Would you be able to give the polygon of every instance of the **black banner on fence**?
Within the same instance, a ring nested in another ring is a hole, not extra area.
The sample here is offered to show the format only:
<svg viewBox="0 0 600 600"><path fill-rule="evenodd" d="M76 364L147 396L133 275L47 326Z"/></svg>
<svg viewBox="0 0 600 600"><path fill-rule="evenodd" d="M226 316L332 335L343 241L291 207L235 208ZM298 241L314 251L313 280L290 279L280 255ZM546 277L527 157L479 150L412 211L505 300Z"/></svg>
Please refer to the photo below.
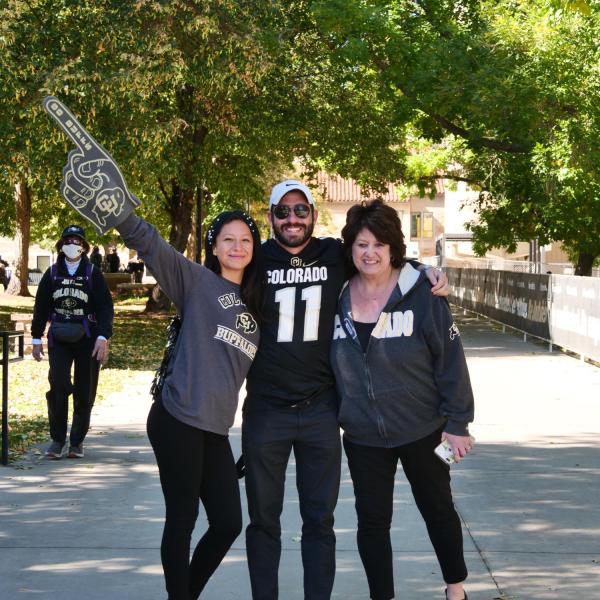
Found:
<svg viewBox="0 0 600 600"><path fill-rule="evenodd" d="M549 276L545 274L533 274L483 269L468 269L448 268L447 271L452 290L448 300L462 307L479 313L523 331L545 339L550 339L548 294Z"/></svg>
<svg viewBox="0 0 600 600"><path fill-rule="evenodd" d="M448 276L451 290L448 300L464 308L483 314L487 314L485 303L485 292L486 278L489 271L485 269L451 268L447 268L446 272Z"/></svg>

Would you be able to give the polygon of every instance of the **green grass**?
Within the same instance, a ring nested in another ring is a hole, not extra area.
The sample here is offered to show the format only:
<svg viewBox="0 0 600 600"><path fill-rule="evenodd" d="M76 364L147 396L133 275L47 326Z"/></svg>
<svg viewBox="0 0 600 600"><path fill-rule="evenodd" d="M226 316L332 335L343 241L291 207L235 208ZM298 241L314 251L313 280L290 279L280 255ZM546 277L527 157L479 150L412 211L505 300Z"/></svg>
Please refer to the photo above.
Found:
<svg viewBox="0 0 600 600"><path fill-rule="evenodd" d="M146 315L142 313L145 300L140 298L136 303L128 299L115 304L115 318L108 363L100 372L96 403L101 403L112 394L122 390L130 377L130 370L153 372L159 365L163 352L169 315ZM9 459L14 460L24 453L30 445L45 442L48 438L47 411L45 393L48 388L48 365L46 361L38 363L29 358L9 365ZM15 312L32 313L33 299L14 298L0 295L0 329L13 330L15 325L10 320L10 314Z"/></svg>

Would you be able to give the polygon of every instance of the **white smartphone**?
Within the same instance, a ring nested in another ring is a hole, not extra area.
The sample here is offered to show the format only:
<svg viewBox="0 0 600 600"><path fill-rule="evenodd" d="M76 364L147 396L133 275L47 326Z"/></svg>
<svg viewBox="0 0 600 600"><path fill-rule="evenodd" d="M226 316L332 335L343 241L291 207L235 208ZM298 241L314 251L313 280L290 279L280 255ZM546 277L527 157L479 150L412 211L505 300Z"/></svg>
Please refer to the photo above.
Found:
<svg viewBox="0 0 600 600"><path fill-rule="evenodd" d="M447 440L443 440L434 450L435 454L446 464L451 465L456 462L451 446Z"/></svg>

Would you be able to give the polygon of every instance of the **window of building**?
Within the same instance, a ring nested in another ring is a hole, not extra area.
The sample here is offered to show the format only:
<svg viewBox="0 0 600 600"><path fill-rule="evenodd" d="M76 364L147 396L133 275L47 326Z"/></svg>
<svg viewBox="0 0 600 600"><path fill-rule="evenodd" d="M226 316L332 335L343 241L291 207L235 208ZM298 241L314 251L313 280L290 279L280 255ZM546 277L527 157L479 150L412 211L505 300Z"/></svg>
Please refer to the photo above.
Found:
<svg viewBox="0 0 600 600"><path fill-rule="evenodd" d="M425 212L411 213L410 238L415 239L423 238L426 239L432 239L434 235L433 217L433 213Z"/></svg>
<svg viewBox="0 0 600 600"><path fill-rule="evenodd" d="M411 213L410 218L411 216L410 227L410 238L419 238L421 234L421 221L422 219L420 211L419 213Z"/></svg>
<svg viewBox="0 0 600 600"><path fill-rule="evenodd" d="M422 237L426 239L433 239L433 213L423 213L422 232Z"/></svg>
<svg viewBox="0 0 600 600"><path fill-rule="evenodd" d="M49 256L42 256L40 255L36 257L36 268L39 272L43 273L50 267L51 261L51 257Z"/></svg>

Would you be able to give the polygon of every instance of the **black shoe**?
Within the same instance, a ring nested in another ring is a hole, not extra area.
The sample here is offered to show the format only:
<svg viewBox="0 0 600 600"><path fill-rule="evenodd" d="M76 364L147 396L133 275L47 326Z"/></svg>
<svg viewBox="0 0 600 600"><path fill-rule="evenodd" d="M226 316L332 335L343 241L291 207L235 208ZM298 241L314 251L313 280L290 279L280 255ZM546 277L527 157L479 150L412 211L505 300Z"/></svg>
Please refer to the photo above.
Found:
<svg viewBox="0 0 600 600"><path fill-rule="evenodd" d="M468 597L466 592L464 592L464 599L462 600L468 600ZM445 591L445 596L446 600L448 600L447 591L446 589Z"/></svg>

